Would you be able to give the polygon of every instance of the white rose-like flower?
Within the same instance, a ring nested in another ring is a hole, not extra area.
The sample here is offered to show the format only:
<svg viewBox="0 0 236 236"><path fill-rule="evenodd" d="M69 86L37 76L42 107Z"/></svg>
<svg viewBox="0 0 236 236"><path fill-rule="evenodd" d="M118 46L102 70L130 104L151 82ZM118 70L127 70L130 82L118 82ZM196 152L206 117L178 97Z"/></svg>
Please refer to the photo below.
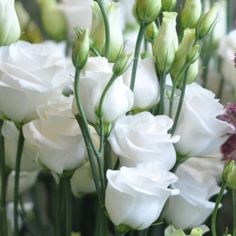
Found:
<svg viewBox="0 0 236 236"><path fill-rule="evenodd" d="M158 219L165 203L169 196L179 193L178 190L169 189L168 186L177 181L177 177L172 173L167 171L167 170L160 162L154 162L152 163L143 163L134 168L123 167L118 171L108 170L107 173L108 185L106 190L105 199L105 205L112 222L116 225L125 225L135 229L141 230L149 227L152 223Z"/></svg>
<svg viewBox="0 0 236 236"><path fill-rule="evenodd" d="M233 84L234 88L236 88L236 81L235 79L236 69L234 66L234 61L236 45L236 30L233 30L220 41L219 49L218 51L219 55L223 58L222 71L224 78L229 81Z"/></svg>
<svg viewBox="0 0 236 236"><path fill-rule="evenodd" d="M96 115L96 109L98 108L101 96L107 84L112 76L112 72L109 72L110 65L106 59L100 57L96 58L92 58L92 65L96 59L95 68L91 65L87 65L84 71L81 75L80 84L80 98L86 115L88 119L91 123L97 123L98 119ZM107 93L104 100L102 109L103 117L104 121L111 122L120 116L123 115L131 109L133 105L133 92L124 83L121 76L115 80L115 81L110 88ZM100 70L97 68L98 66L102 68ZM104 71L100 71L103 69L104 64ZM90 68L87 71L86 68ZM89 64L91 63L88 61ZM77 111L73 112L76 113Z"/></svg>
<svg viewBox="0 0 236 236"><path fill-rule="evenodd" d="M178 167L175 173L179 178L178 182L173 185L174 188L178 188L180 190L180 194L177 196L170 197L167 204L163 214L169 224L173 224L176 228L180 229L191 228L201 225L207 218L212 212L215 206L215 203L208 201L212 196L218 193L220 189L217 183L220 179L221 174L223 170L223 163L213 157L205 158L194 158L192 157Z"/></svg>
<svg viewBox="0 0 236 236"><path fill-rule="evenodd" d="M133 109L147 109L152 107L158 103L160 95L159 90L159 84L155 69L154 62L153 58L145 58L147 59L140 60L138 65L135 83L134 92L134 102ZM125 73L124 78L124 82L128 85L126 86L130 86L131 78L131 66L130 69Z"/></svg>
<svg viewBox="0 0 236 236"><path fill-rule="evenodd" d="M122 117L117 120L113 128L109 137L109 141L113 150L120 157L121 165L130 166L134 166L139 163L144 162L152 162L159 161L168 168L166 169L171 169L175 165L176 159L176 153L173 144L179 141L179 136L176 135L171 137L168 131L173 125L173 121L169 117L165 116L154 116L148 112L143 112L132 116L131 115Z"/></svg>
<svg viewBox="0 0 236 236"><path fill-rule="evenodd" d="M72 114L71 108L72 104L72 99L70 98L63 97L61 102L56 102L40 108L39 112L41 116L41 119L35 120L23 126L23 132L26 140L35 147L36 153L34 157L34 161L51 170L56 173L61 174L65 170L73 170L77 168L86 160L87 156L86 148L84 143L83 138L81 131L77 122L74 118Z"/></svg>
<svg viewBox="0 0 236 236"><path fill-rule="evenodd" d="M184 101L181 112L178 122L177 128L175 133L180 135L181 139L175 146L177 151L182 154L187 155L208 155L218 153L221 145L226 141L228 133L232 133L234 130L233 126L225 122L218 119L218 116L224 113L224 109L217 99L215 99L215 95L210 91L201 87L201 86L196 83L192 83L191 85L187 85L186 90Z"/></svg>
<svg viewBox="0 0 236 236"><path fill-rule="evenodd" d="M14 44L0 48L0 111L8 118L15 122L24 123L36 118L37 117L36 110L39 105L46 104L49 100L57 98L61 93L65 84L67 83L70 72L67 70L69 63L65 57L62 54L61 46L54 43L31 44L27 42L20 41Z"/></svg>
<svg viewBox="0 0 236 236"><path fill-rule="evenodd" d="M15 169L17 148L19 136L19 131L16 127L14 123L9 121L4 121L2 129L2 133L4 137L5 149L6 161L6 165L12 169L13 170ZM24 144L22 155L21 166L21 171L31 171L39 169L39 166L35 164L32 160L35 154L35 148L26 140Z"/></svg>
<svg viewBox="0 0 236 236"><path fill-rule="evenodd" d="M20 195L27 191L30 187L32 187L36 180L39 173L39 171L33 171L31 172L20 172L19 181L19 193ZM15 173L16 172L12 171L9 176L8 179L7 191L6 200L9 202L13 201L14 195L14 189L15 177Z"/></svg>
<svg viewBox="0 0 236 236"><path fill-rule="evenodd" d="M92 20L92 10L91 5L93 1L91 0L64 0L57 4L59 10L61 10L64 14L67 20L68 26L69 38L71 39L75 38L75 34L74 29L75 27L86 28L91 28Z"/></svg>

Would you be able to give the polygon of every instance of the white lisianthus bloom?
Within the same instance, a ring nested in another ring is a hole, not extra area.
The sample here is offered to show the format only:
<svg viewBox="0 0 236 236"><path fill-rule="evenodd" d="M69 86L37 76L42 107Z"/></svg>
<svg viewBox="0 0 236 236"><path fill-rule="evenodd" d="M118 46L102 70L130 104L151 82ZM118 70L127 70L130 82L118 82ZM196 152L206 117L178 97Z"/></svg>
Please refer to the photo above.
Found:
<svg viewBox="0 0 236 236"><path fill-rule="evenodd" d="M178 121L177 128L175 134L180 135L181 139L175 146L177 151L181 154L186 155L207 155L212 154L219 153L220 146L225 142L228 136L227 134L233 132L234 130L233 126L225 122L218 119L218 116L224 113L224 109L217 99L215 99L215 95L210 91L201 87L196 82L186 86L186 91L182 108L180 116Z"/></svg>
<svg viewBox="0 0 236 236"><path fill-rule="evenodd" d="M23 131L25 138L30 144L34 146L36 150L35 152L34 161L51 170L56 173L61 174L65 170L73 170L79 167L87 158L87 154L83 138L81 131L77 122L74 118L71 109L72 103L72 99L70 96L69 98L63 97L60 102L57 101L46 106L40 107L39 112L41 119L35 120L23 126Z"/></svg>
<svg viewBox="0 0 236 236"><path fill-rule="evenodd" d="M143 112L132 116L124 116L118 119L115 124L108 139L114 152L120 157L121 165L130 166L134 166L139 163L146 162L154 162L158 161L165 165L168 170L172 168L175 164L176 160L176 153L173 144L179 141L179 136L175 135L171 137L168 131L173 125L173 121L167 116L154 116L148 112Z"/></svg>
<svg viewBox="0 0 236 236"><path fill-rule="evenodd" d="M92 10L91 5L93 1L91 0L64 0L57 4L58 9L62 11L67 19L68 27L69 38L71 39L75 38L75 34L74 29L75 27L86 28L91 28L92 22Z"/></svg>
<svg viewBox="0 0 236 236"><path fill-rule="evenodd" d="M59 97L62 92L63 88L67 82L70 71L67 70L69 63L63 54L62 47L54 43L31 44L23 41L18 41L17 43L9 46L0 47L0 112L6 117L14 122L25 123L37 117L36 109L40 105L45 104L50 100Z"/></svg>
<svg viewBox="0 0 236 236"><path fill-rule="evenodd" d="M2 129L2 134L4 137L5 150L6 160L6 165L13 170L15 169L17 148L19 136L19 131L16 127L14 123L9 121L4 121ZM22 155L21 167L21 171L31 171L39 169L39 166L32 160L35 154L35 148L26 140L24 143Z"/></svg>
<svg viewBox="0 0 236 236"><path fill-rule="evenodd" d="M225 79L229 81L233 84L234 88L236 88L236 81L235 79L236 69L234 65L235 52L236 46L236 30L233 30L220 41L220 43L218 53L223 59L222 70L223 75Z"/></svg>
<svg viewBox="0 0 236 236"><path fill-rule="evenodd" d="M36 181L39 171L34 171L30 172L20 172L19 181L19 193L20 195L27 191L29 188L33 186ZM12 202L14 198L14 191L15 177L15 173L13 170L8 177L7 192L6 198L7 202Z"/></svg>
<svg viewBox="0 0 236 236"><path fill-rule="evenodd" d="M86 66L81 75L80 84L80 96L86 116L91 123L97 123L98 119L96 113L99 105L100 99L105 88L112 76L112 67L105 58L98 57L96 58L89 58ZM133 105L133 92L129 88L123 81L122 77L117 78L108 91L105 97L102 109L103 116L104 122L111 122L123 115L131 109ZM77 114L76 107L74 108L74 113Z"/></svg>
<svg viewBox="0 0 236 236"><path fill-rule="evenodd" d="M79 197L84 194L86 194L96 192L95 184L94 183L91 168L89 162L87 162L84 164L75 171L71 179L71 186L74 196Z"/></svg>
<svg viewBox="0 0 236 236"><path fill-rule="evenodd" d="M138 64L134 90L134 102L133 109L141 109L141 110L150 108L157 104L159 101L160 96L159 89L159 84L155 69L154 61L153 58L145 58L147 59L140 60ZM131 79L131 75L132 67L130 67L130 68L124 75L124 82L128 85L126 86L130 86Z"/></svg>
<svg viewBox="0 0 236 236"><path fill-rule="evenodd" d="M196 158L192 157L178 167L175 173L179 178L178 182L173 185L174 188L178 188L180 190L180 194L177 196L170 197L163 214L169 224L173 224L176 228L180 229L191 228L201 225L207 218L212 212L215 206L215 203L208 201L212 196L218 193L220 189L218 185L223 168L223 163L216 158L212 157L204 158Z"/></svg>
<svg viewBox="0 0 236 236"><path fill-rule="evenodd" d="M107 173L108 184L105 196L105 204L109 215L113 223L118 226L121 225L125 225L133 229L141 230L149 227L152 223L158 219L165 203L169 196L179 193L177 189L172 189L168 188L169 185L177 181L177 177L172 173L167 171L166 167L157 162L143 163L134 168L123 167L119 170L108 170Z"/></svg>
<svg viewBox="0 0 236 236"><path fill-rule="evenodd" d="M1 11L0 18L0 45L8 45L17 41L20 37L21 31L19 21L16 13L15 6L14 7L15 1L13 0L1 0L0 3L0 13Z"/></svg>

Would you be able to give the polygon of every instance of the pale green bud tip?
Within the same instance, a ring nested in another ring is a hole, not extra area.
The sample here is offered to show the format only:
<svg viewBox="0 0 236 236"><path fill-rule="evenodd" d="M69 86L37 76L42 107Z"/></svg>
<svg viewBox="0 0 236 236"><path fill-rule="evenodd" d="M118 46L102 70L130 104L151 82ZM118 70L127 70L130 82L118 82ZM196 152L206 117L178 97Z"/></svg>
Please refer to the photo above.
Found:
<svg viewBox="0 0 236 236"><path fill-rule="evenodd" d="M162 0L162 10L165 11L172 11L176 6L176 0Z"/></svg>
<svg viewBox="0 0 236 236"><path fill-rule="evenodd" d="M72 53L72 59L73 63L76 68L82 69L86 63L89 54L90 46L89 31L88 29L84 30L77 29L76 31L77 35L77 39L74 45L74 47Z"/></svg>
<svg viewBox="0 0 236 236"><path fill-rule="evenodd" d="M201 1L202 0L186 0L185 2L183 11L181 13L181 23L183 27L184 28L194 28L196 25L201 15L202 6Z"/></svg>
<svg viewBox="0 0 236 236"><path fill-rule="evenodd" d="M21 31L19 21L16 12L14 2L14 0L3 0L1 1L0 2L0 10L1 14L0 19L1 17L0 26L0 45L9 45L12 43L16 42L20 37Z"/></svg>
<svg viewBox="0 0 236 236"><path fill-rule="evenodd" d="M145 36L146 40L152 43L153 43L156 38L157 38L158 30L157 26L155 22L151 22L153 23L149 24L147 28L146 27Z"/></svg>
<svg viewBox="0 0 236 236"><path fill-rule="evenodd" d="M213 29L215 25L217 19L219 7L219 4L217 3L215 3L211 9L205 14L201 17L198 23L197 28L197 37L200 38L201 38L212 32Z"/></svg>
<svg viewBox="0 0 236 236"><path fill-rule="evenodd" d="M228 183L228 181L232 172L234 171L235 166L235 162L232 160L228 162L225 166L223 172L222 179L224 183Z"/></svg>
<svg viewBox="0 0 236 236"><path fill-rule="evenodd" d="M187 62L191 64L195 62L199 57L200 56L201 46L198 44L194 46L190 51L186 59Z"/></svg>
<svg viewBox="0 0 236 236"><path fill-rule="evenodd" d="M161 8L161 0L136 0L136 15L138 19L139 22L143 22L147 25L156 20L160 12Z"/></svg>
<svg viewBox="0 0 236 236"><path fill-rule="evenodd" d="M120 52L118 55L115 63L113 67L113 73L118 76L124 73L127 68L127 66L130 56L129 54L126 54L122 48Z"/></svg>
<svg viewBox="0 0 236 236"><path fill-rule="evenodd" d="M208 232L209 230L209 228L207 226L203 225L201 226L200 226L196 228L192 229L192 232L191 230L190 236L201 236Z"/></svg>

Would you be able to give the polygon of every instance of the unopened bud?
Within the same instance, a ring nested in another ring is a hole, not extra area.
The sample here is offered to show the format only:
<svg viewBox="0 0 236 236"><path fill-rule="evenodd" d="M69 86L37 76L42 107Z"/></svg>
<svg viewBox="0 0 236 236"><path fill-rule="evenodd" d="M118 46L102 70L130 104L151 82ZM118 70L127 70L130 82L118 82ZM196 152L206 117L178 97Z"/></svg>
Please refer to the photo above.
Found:
<svg viewBox="0 0 236 236"><path fill-rule="evenodd" d="M184 6L183 10L181 13L181 23L184 29L185 28L194 28L196 25L201 15L202 6L201 4L201 0L186 0Z"/></svg>
<svg viewBox="0 0 236 236"><path fill-rule="evenodd" d="M153 23L149 24L147 28L146 27L145 36L146 40L152 43L154 42L157 37L158 31L158 30L157 26L155 22L151 22Z"/></svg>
<svg viewBox="0 0 236 236"><path fill-rule="evenodd" d="M196 29L197 33L197 37L200 39L210 33L213 29L215 25L217 19L218 11L218 3L215 3L211 9L201 17L199 21Z"/></svg>
<svg viewBox="0 0 236 236"><path fill-rule="evenodd" d="M17 16L14 4L14 0L1 0L0 3L0 45L10 45L10 44L15 42L19 39L21 32L19 21Z"/></svg>
<svg viewBox="0 0 236 236"><path fill-rule="evenodd" d="M228 162L224 168L222 178L223 178L223 182L226 183L227 183L230 173L233 171L235 164L236 163L232 160Z"/></svg>
<svg viewBox="0 0 236 236"><path fill-rule="evenodd" d="M74 47L72 53L72 60L75 67L81 69L83 68L87 61L87 60L89 53L90 47L89 30L87 29L85 30L77 30L77 39L74 45Z"/></svg>
<svg viewBox="0 0 236 236"><path fill-rule="evenodd" d="M176 6L176 0L162 0L162 10L165 11L172 11Z"/></svg>
<svg viewBox="0 0 236 236"><path fill-rule="evenodd" d="M128 60L129 62L130 55L126 54L122 49L113 67L113 73L118 76L124 73L127 68Z"/></svg>
<svg viewBox="0 0 236 236"><path fill-rule="evenodd" d="M178 38L176 30L176 21L177 13L173 12L163 12L163 19L162 24L159 30L158 35L154 43L153 49L154 55L156 59L156 65L157 69L160 74L164 74L168 73L173 63L178 45Z"/></svg>
<svg viewBox="0 0 236 236"><path fill-rule="evenodd" d="M156 20L160 12L161 8L161 0L136 0L136 15L138 19L139 22L145 22L147 25Z"/></svg>
<svg viewBox="0 0 236 236"><path fill-rule="evenodd" d="M198 59L200 55L201 47L199 44L196 44L190 51L188 54L187 59L186 57L186 62L190 63L191 64L192 64Z"/></svg>
<svg viewBox="0 0 236 236"><path fill-rule="evenodd" d="M207 226L203 225L201 226L200 226L191 230L190 236L201 236L208 232L209 230L209 228Z"/></svg>
<svg viewBox="0 0 236 236"><path fill-rule="evenodd" d="M187 83L190 84L194 82L197 78L197 76L199 72L199 60L197 60L192 64L190 65L188 70L187 73Z"/></svg>

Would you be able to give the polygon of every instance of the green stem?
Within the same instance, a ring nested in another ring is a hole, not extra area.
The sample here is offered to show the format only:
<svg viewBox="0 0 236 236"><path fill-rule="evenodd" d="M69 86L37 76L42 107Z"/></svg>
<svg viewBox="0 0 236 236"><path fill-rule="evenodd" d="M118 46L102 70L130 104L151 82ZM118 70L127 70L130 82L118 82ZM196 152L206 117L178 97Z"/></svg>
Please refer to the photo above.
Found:
<svg viewBox="0 0 236 236"><path fill-rule="evenodd" d="M205 69L204 67L203 74L203 78L202 76L203 80L203 87L206 88L207 88L207 84L208 80L207 82L208 78L209 64L209 58L206 58L205 62L204 63Z"/></svg>
<svg viewBox="0 0 236 236"><path fill-rule="evenodd" d="M19 135L17 151L16 159L15 172L15 176L14 193L14 231L15 229L14 235L17 236L19 235L19 231L18 218L19 214L18 213L19 193L19 189L20 171L21 163L23 147L24 145L24 138L22 128L20 128L19 131L20 132Z"/></svg>
<svg viewBox="0 0 236 236"><path fill-rule="evenodd" d="M2 134L2 128L3 122L4 121L0 120L0 164L1 182L1 187L0 206L0 231L1 235L8 235L7 221L6 208L6 201L7 183L8 175L6 170L5 159L5 153L4 138Z"/></svg>
<svg viewBox="0 0 236 236"><path fill-rule="evenodd" d="M233 1L231 0L227 0L227 33L228 33L232 30L233 26L233 21L234 19L233 20L234 15L233 17L234 10Z"/></svg>
<svg viewBox="0 0 236 236"><path fill-rule="evenodd" d="M130 89L133 91L134 91L135 82L137 67L139 59L140 52L141 48L142 42L144 35L146 27L146 25L143 21L140 26L138 35L135 48L134 58L131 77Z"/></svg>
<svg viewBox="0 0 236 236"><path fill-rule="evenodd" d="M100 8L103 18L105 29L105 56L107 59L109 54L110 40L110 29L109 22L104 6L102 2L102 0L97 0L97 2Z"/></svg>
<svg viewBox="0 0 236 236"><path fill-rule="evenodd" d="M164 104L165 94L165 90L166 76L164 75L163 74L160 78L160 98L158 110L158 115L160 115L164 114Z"/></svg>
<svg viewBox="0 0 236 236"><path fill-rule="evenodd" d="M218 209L222 199L224 192L224 191L226 187L226 183L222 183L222 185L219 193L217 197L214 210L212 215L211 222L211 226L212 236L217 236L216 222L217 218Z"/></svg>
<svg viewBox="0 0 236 236"><path fill-rule="evenodd" d="M65 236L71 236L72 228L72 209L71 200L72 202L71 195L72 197L71 188L70 178L66 177L68 178L65 178L63 182L64 182L63 186L64 190L65 202L65 213L66 217L65 222L66 227Z"/></svg>
<svg viewBox="0 0 236 236"><path fill-rule="evenodd" d="M233 204L233 236L236 236L236 190L232 190L232 194Z"/></svg>

